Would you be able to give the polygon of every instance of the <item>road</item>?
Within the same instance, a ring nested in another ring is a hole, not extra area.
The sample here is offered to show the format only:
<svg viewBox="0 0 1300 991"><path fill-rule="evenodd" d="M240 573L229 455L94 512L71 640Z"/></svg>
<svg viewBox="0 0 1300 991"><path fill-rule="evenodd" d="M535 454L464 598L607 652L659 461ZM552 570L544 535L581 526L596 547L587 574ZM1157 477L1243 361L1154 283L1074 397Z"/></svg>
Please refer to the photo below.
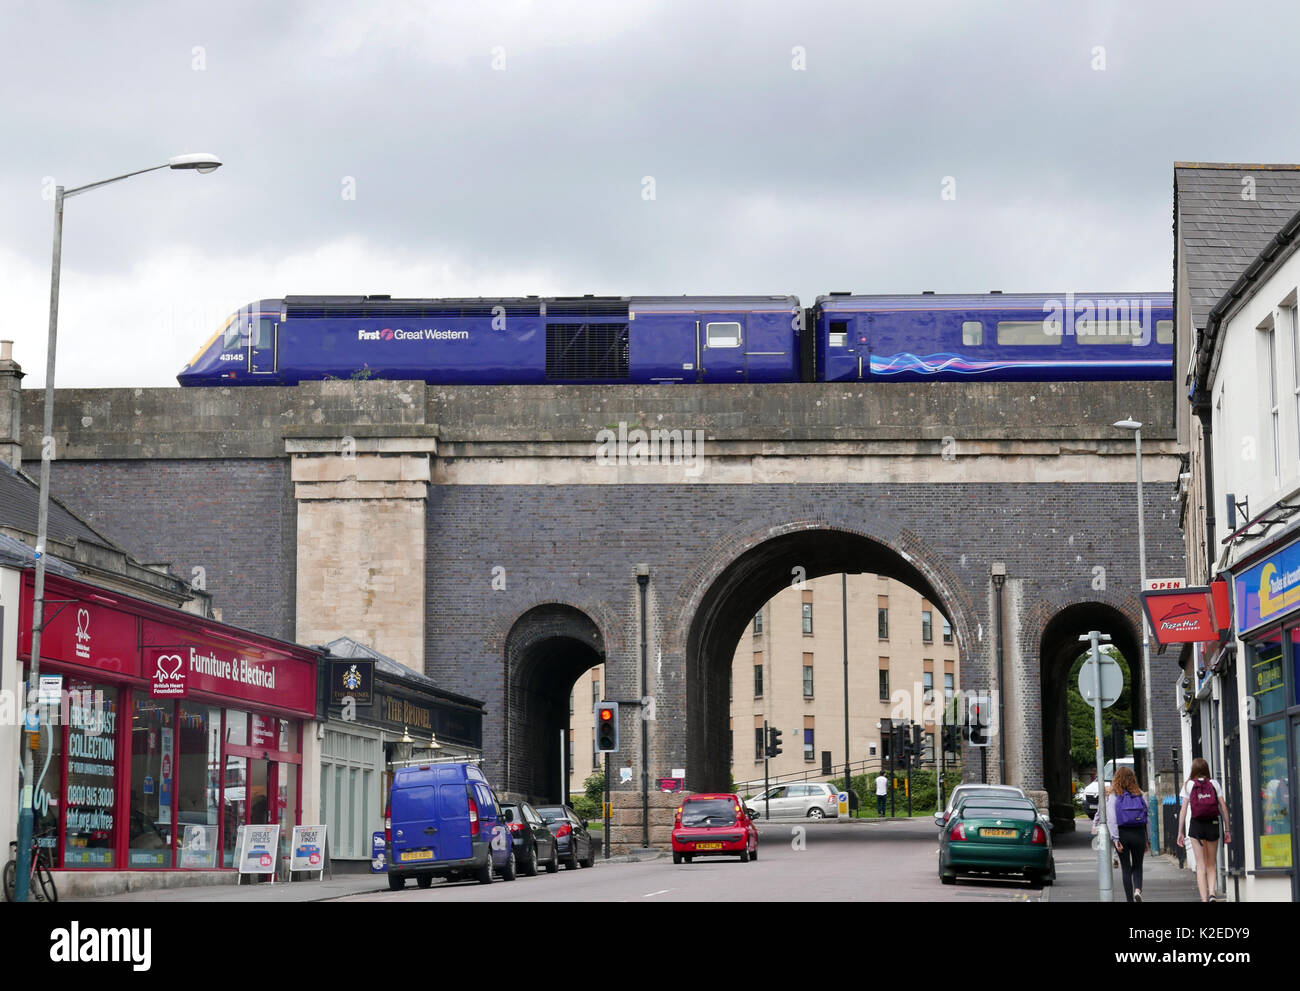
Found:
<svg viewBox="0 0 1300 991"><path fill-rule="evenodd" d="M737 858L696 860L693 864L674 865L668 858L638 863L597 863L596 869L572 871L483 885L473 882L437 882L428 890L418 890L412 880L402 892L384 890L352 896L341 901L552 901L649 902L696 901L729 902L833 900L982 902L986 901L1043 901L1045 891L1018 880L960 880L956 886L943 886L937 878L937 838L932 819L879 822L801 822L763 824L760 829L760 860L744 865Z"/></svg>

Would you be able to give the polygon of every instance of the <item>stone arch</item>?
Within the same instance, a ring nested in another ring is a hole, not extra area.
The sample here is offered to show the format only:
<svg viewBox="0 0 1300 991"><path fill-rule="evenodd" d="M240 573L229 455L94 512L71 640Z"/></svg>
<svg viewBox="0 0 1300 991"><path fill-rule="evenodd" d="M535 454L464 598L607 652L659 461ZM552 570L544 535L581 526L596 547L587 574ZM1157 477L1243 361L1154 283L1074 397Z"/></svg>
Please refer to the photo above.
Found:
<svg viewBox="0 0 1300 991"><path fill-rule="evenodd" d="M670 612L681 617L674 641L666 639L666 647L681 650L685 660L686 769L688 786L695 789L725 789L729 776L727 729L729 711L728 688L734 649L747 623L764 603L791 582L793 567L801 567L807 579L843 572L881 574L899 580L924 595L949 617L964 665L972 638L971 606L961 586L915 534L905 534L905 550L859 528L814 520L781 524L718 542L677 592Z"/></svg>
<svg viewBox="0 0 1300 991"><path fill-rule="evenodd" d="M606 659L605 638L599 625L585 611L566 603L552 601L533 605L516 617L503 641L504 755L500 784L501 792L535 801L560 801L563 791L560 753L561 733L570 726L569 700L573 685L582 673ZM575 702L574 719L580 716Z"/></svg>

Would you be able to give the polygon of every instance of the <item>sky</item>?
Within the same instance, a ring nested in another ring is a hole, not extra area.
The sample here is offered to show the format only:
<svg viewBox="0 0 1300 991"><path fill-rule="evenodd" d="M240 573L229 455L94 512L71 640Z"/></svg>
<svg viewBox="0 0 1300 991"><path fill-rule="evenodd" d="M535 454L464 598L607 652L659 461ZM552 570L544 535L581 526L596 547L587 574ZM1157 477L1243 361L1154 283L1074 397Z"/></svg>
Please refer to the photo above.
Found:
<svg viewBox="0 0 1300 991"><path fill-rule="evenodd" d="M230 313L252 300L307 294L461 296L794 293L806 304L828 292L1170 291L1173 162L1300 162L1294 95L1300 91L1300 8L1291 3L1133 2L786 2L714 0L231 3L10 3L0 13L0 289L8 305L0 330L34 387L44 386L54 184L70 187L158 164L184 152L215 152L226 164L209 176L163 169L66 201L56 383L61 387L166 386Z"/></svg>

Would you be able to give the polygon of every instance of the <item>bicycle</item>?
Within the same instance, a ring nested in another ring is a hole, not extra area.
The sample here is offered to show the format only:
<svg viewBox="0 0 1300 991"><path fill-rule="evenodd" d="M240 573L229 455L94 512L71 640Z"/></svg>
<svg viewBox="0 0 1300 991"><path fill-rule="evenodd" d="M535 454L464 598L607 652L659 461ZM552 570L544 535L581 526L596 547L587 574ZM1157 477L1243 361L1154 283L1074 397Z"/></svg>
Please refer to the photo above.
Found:
<svg viewBox="0 0 1300 991"><path fill-rule="evenodd" d="M40 846L38 840L33 840L30 869L29 892L32 900L52 903L57 902L58 897L54 879L50 869L48 855L44 847ZM3 887L4 897L7 902L14 902L16 895L17 855L18 841L10 841L10 858L3 868Z"/></svg>

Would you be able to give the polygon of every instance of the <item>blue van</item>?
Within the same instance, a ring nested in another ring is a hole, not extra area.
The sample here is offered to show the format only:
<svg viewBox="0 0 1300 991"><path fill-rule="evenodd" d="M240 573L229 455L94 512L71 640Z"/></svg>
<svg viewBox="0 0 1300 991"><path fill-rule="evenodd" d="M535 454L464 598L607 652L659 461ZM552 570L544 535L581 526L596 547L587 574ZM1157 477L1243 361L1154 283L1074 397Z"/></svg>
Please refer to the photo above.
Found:
<svg viewBox="0 0 1300 991"><path fill-rule="evenodd" d="M434 877L454 879L474 877L483 884L492 882L494 872L510 882L516 878L516 867L509 827L503 821L499 802L481 770L472 763L448 763L402 768L395 773L390 795L390 834L388 876L390 890L402 890L407 878L414 877L420 888L429 888Z"/></svg>

